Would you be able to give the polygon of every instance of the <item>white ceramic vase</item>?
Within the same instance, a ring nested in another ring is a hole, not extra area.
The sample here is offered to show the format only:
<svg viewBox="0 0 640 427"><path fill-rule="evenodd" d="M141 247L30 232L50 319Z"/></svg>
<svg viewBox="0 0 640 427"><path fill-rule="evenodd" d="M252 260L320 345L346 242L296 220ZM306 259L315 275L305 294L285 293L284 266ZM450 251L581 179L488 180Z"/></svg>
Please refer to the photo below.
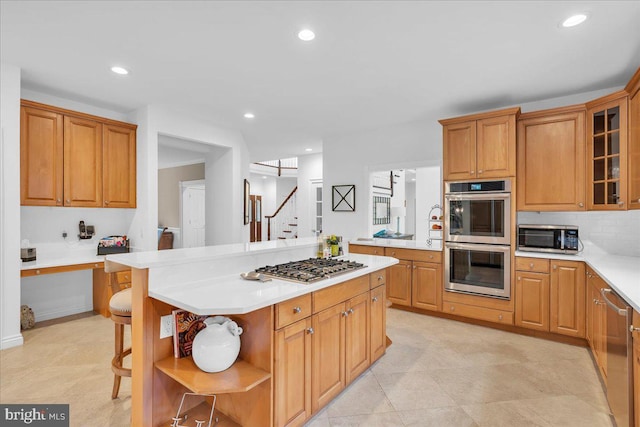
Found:
<svg viewBox="0 0 640 427"><path fill-rule="evenodd" d="M193 342L192 351L193 360L198 367L202 370L210 373L223 371L230 367L235 361L240 351L240 336L244 330L237 323L226 317L222 316L207 317L204 322L206 327L197 334Z"/></svg>

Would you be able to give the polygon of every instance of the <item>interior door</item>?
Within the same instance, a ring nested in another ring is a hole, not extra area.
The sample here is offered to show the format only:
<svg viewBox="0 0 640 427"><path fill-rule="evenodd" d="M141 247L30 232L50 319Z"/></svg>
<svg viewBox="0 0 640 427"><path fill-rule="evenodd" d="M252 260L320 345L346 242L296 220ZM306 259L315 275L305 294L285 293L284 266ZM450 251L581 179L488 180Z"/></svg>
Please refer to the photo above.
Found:
<svg viewBox="0 0 640 427"><path fill-rule="evenodd" d="M182 195L182 247L184 248L205 246L205 190L204 185L190 185L183 188Z"/></svg>
<svg viewBox="0 0 640 427"><path fill-rule="evenodd" d="M257 242L262 241L262 228L261 230L262 206L261 202L262 198L261 195L250 195L250 242Z"/></svg>

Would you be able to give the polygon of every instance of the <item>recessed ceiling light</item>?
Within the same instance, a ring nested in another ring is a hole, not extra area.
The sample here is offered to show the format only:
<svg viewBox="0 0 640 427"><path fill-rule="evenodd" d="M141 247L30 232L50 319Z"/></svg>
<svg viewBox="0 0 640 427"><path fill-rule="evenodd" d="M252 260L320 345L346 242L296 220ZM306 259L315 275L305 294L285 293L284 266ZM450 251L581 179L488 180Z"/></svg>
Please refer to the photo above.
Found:
<svg viewBox="0 0 640 427"><path fill-rule="evenodd" d="M412 178L411 181L416 181L416 178Z"/></svg>
<svg viewBox="0 0 640 427"><path fill-rule="evenodd" d="M311 152L312 150L312 148L306 148L305 151L307 152Z"/></svg>
<svg viewBox="0 0 640 427"><path fill-rule="evenodd" d="M312 30L308 29L304 29L299 32L298 33L298 38L303 41L310 41L314 39L315 38L315 34Z"/></svg>
<svg viewBox="0 0 640 427"><path fill-rule="evenodd" d="M576 26L582 23L587 20L587 15L585 14L578 14L571 16L562 22L561 26L567 28Z"/></svg>
<svg viewBox="0 0 640 427"><path fill-rule="evenodd" d="M252 119L256 117L255 116L253 113L248 112L244 114L244 117L248 119Z"/></svg>
<svg viewBox="0 0 640 427"><path fill-rule="evenodd" d="M129 72L128 70L122 67L118 66L113 66L112 68L111 66L111 71L117 74L123 75L127 75Z"/></svg>
<svg viewBox="0 0 640 427"><path fill-rule="evenodd" d="M262 176L262 179L267 179L267 176Z"/></svg>

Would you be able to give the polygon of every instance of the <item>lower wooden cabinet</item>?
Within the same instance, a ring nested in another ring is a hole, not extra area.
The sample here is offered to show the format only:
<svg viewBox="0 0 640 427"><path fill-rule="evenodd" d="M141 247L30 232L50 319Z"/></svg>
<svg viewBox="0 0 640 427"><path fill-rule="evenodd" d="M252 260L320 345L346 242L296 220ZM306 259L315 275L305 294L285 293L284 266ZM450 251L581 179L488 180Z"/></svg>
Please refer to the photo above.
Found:
<svg viewBox="0 0 640 427"><path fill-rule="evenodd" d="M517 271L516 276L515 291L516 295L515 300L515 325L518 326L543 331L549 331L549 303L550 287L548 274Z"/></svg>
<svg viewBox="0 0 640 427"><path fill-rule="evenodd" d="M385 271L380 271L355 279L278 304L275 308L274 359L274 425L278 427L285 426L300 426L321 408L327 404L386 351L386 304ZM282 315L293 311L298 315L307 312L303 319ZM313 313L307 308L306 297L313 301ZM369 283L375 287L369 290Z"/></svg>
<svg viewBox="0 0 640 427"><path fill-rule="evenodd" d="M522 327L582 338L586 337L586 326L585 303L586 297L585 268L583 262L516 257L515 304L515 325Z"/></svg>
<svg viewBox="0 0 640 427"><path fill-rule="evenodd" d="M400 259L398 264L394 265L389 268L389 277L387 283L387 298L394 304L406 306L411 306L411 290L412 268L412 261L404 260Z"/></svg>
<svg viewBox="0 0 640 427"><path fill-rule="evenodd" d="M585 304L585 267L583 262L551 260L550 287L550 332L582 338L585 338L586 327Z"/></svg>
<svg viewBox="0 0 640 427"><path fill-rule="evenodd" d="M371 290L370 295L371 304L370 309L370 361L372 363L379 359L386 351L386 288L384 284Z"/></svg>
<svg viewBox="0 0 640 427"><path fill-rule="evenodd" d="M411 306L429 310L440 311L442 306L442 294L443 290L442 279L442 264L428 263L414 261L412 271L412 279Z"/></svg>
<svg viewBox="0 0 640 427"><path fill-rule="evenodd" d="M587 332L586 336L602 378L605 383L607 382L607 346L606 337L607 333L606 304L601 295L600 290L604 288L609 289L608 285L588 267L586 275L588 279L588 298L586 306L587 310Z"/></svg>
<svg viewBox="0 0 640 427"><path fill-rule="evenodd" d="M274 387L276 396L275 421L276 426L301 426L311 415L311 357L312 339L311 318L309 317L279 330L275 333L275 364Z"/></svg>

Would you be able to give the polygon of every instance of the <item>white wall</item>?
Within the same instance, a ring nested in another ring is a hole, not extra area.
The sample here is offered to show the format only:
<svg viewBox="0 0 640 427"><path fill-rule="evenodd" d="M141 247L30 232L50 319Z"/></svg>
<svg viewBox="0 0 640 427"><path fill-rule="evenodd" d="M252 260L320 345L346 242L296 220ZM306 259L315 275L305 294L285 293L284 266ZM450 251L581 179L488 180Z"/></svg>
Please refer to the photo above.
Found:
<svg viewBox="0 0 640 427"><path fill-rule="evenodd" d="M298 238L314 236L313 229L315 229L315 202L312 206L312 201L315 201L315 195L312 190L312 181L323 180L323 154L311 154L298 157L298 188L297 192ZM325 200L323 204L327 203Z"/></svg>
<svg viewBox="0 0 640 427"><path fill-rule="evenodd" d="M418 215L416 219L416 230L414 239L424 243L429 236L429 213L432 207L437 204L443 206L441 191L442 189L442 178L441 169L438 165L433 167L416 168L416 211ZM441 215L443 211L433 210L435 215ZM433 233L433 237L440 237L442 232L437 233Z"/></svg>
<svg viewBox="0 0 640 427"><path fill-rule="evenodd" d="M416 218L416 181L409 181L405 183L405 197L406 203L407 213L404 224L405 228L404 232L407 234L413 234L415 240Z"/></svg>
<svg viewBox="0 0 640 427"><path fill-rule="evenodd" d="M206 245L245 242L249 241L249 228L243 224L243 179L249 177L249 160L248 150L241 134L236 131L222 128L193 117L189 112L180 110L164 105L152 105L140 109L131 114L131 120L138 124L138 206L129 233L138 242L137 249L154 251L157 246L157 195L158 135L160 134L210 145L213 149L206 156L205 184L206 188L206 212L207 218Z"/></svg>
<svg viewBox="0 0 640 427"><path fill-rule="evenodd" d="M21 345L23 340L20 330L20 259L19 255L20 243L20 124L20 88L21 70L17 67L2 63L0 67L0 349Z"/></svg>
<svg viewBox="0 0 640 427"><path fill-rule="evenodd" d="M329 137L323 141L323 197L325 201L323 208L324 230L328 233L341 235L346 239L368 236L371 211L369 174L374 171L410 168L439 165L442 157L442 134L440 125L435 120L433 123L415 122L381 128L365 132ZM356 212L332 212L330 200L333 185L351 185L356 185Z"/></svg>

